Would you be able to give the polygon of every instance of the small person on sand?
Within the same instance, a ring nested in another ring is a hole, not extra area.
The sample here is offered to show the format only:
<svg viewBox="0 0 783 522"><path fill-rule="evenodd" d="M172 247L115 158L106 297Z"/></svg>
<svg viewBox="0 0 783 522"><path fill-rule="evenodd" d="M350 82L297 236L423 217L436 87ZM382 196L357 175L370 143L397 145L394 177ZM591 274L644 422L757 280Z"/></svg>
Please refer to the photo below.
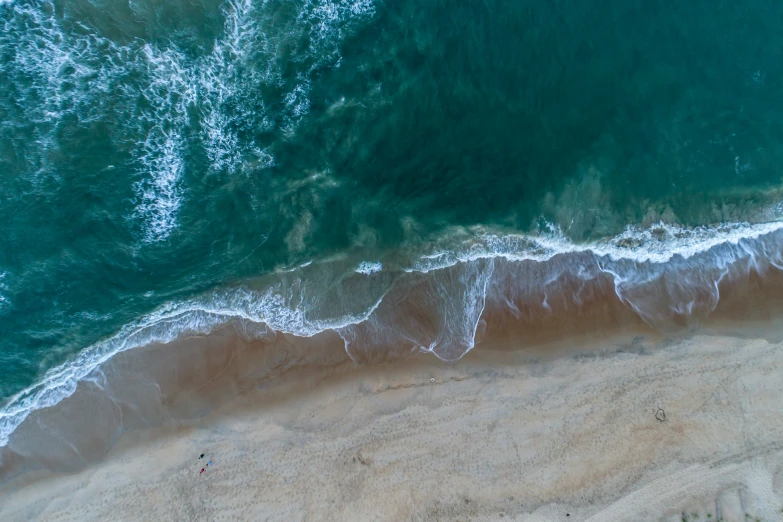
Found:
<svg viewBox="0 0 783 522"><path fill-rule="evenodd" d="M209 466L213 463L212 462L211 460L207 462L207 466Z"/></svg>
<svg viewBox="0 0 783 522"><path fill-rule="evenodd" d="M200 470L200 474L205 472L205 468L203 468Z"/></svg>
<svg viewBox="0 0 783 522"><path fill-rule="evenodd" d="M199 459L203 459L205 455L203 452L201 455L200 453Z"/></svg>

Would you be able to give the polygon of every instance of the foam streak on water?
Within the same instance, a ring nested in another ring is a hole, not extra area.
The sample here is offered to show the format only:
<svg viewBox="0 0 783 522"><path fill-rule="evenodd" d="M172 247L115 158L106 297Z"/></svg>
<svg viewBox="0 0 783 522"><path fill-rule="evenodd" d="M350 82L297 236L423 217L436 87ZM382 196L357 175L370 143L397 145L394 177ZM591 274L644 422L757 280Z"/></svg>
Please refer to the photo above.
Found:
<svg viewBox="0 0 783 522"><path fill-rule="evenodd" d="M0 271L0 313L2 313L4 309L11 305L10 304L9 300L4 294L8 289L8 285L7 280L10 279L8 272Z"/></svg>
<svg viewBox="0 0 783 522"><path fill-rule="evenodd" d="M186 191L184 173L188 160L185 142L196 123L199 139L215 172L237 173L247 162L255 168L275 165L268 148L251 137L260 132L269 132L278 127L290 134L309 110L310 72L317 68L336 64L339 60L338 44L352 23L374 15L371 2L309 2L302 6L298 16L286 25L272 29L264 8L249 0L227 2L223 8L225 22L222 34L214 43L210 52L196 57L186 55L176 47L136 40L120 45L86 25L74 30L63 27L51 3L6 5L3 20L5 37L0 43L4 48L15 49L14 62L4 65L4 75L24 90L19 100L24 119L34 126L37 146L30 154L36 157L30 176L55 175L49 156L58 149L58 130L67 116L76 116L83 122L110 120L123 122L123 142L135 146L131 156L138 176L133 186L138 198L132 218L141 222L144 241L164 240L176 227L177 214ZM293 81L284 77L277 56L281 47L301 37L302 33L310 35L309 45L296 57L304 65ZM282 114L275 116L268 105L283 106Z"/></svg>

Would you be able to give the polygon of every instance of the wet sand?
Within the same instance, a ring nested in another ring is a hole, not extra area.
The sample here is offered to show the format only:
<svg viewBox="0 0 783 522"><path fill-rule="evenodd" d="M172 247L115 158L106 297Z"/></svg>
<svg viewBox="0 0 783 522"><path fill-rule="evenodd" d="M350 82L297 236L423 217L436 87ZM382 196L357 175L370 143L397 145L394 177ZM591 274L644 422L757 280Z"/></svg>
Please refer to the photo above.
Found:
<svg viewBox="0 0 783 522"><path fill-rule="evenodd" d="M0 519L5 520L603 520L779 520L783 519L783 343L754 336L752 327L738 334L704 334L676 339L622 335L604 339L572 340L567 354L550 346L536 352L485 348L474 351L457 363L446 364L430 356L418 356L405 361L357 367L350 360L315 369L293 369L264 386L249 388L207 415L187 423L166 421L159 427L134 429L122 435L106 456L74 473L22 474L7 478L0 488ZM198 473L209 459L213 465Z"/></svg>

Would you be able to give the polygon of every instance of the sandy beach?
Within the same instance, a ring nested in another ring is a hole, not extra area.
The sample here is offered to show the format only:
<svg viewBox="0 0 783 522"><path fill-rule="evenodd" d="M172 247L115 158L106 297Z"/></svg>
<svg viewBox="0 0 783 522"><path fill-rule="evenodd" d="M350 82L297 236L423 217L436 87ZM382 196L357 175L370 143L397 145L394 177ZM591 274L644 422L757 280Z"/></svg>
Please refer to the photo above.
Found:
<svg viewBox="0 0 783 522"><path fill-rule="evenodd" d="M0 492L0 520L514 520L527 521L582 520L606 521L639 520L781 520L783 513L783 425L780 398L783 391L783 344L754 336L705 334L673 340L648 337L603 339L566 354L548 348L539 355L512 350L475 350L456 364L447 364L427 355L401 362L358 367L348 361L306 376L294 370L269 385L246 392L196 422L128 431L105 458L73 474L24 474L5 481Z"/></svg>

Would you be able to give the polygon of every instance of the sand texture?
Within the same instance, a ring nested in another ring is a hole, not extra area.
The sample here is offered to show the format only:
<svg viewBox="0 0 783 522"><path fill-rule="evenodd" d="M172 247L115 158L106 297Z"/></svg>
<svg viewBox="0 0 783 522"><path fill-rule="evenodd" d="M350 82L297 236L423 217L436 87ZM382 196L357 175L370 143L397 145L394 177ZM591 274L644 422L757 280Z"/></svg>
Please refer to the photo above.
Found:
<svg viewBox="0 0 783 522"><path fill-rule="evenodd" d="M601 354L591 352L531 360L514 351L476 350L456 364L447 364L427 356L400 363L329 370L316 385L297 385L295 375L273 395L266 388L247 393L190 427L164 427L128 433L103 461L75 474L9 481L0 490L0 520L216 520L337 520L378 521L429 520L619 521L676 520L770 521L783 519L783 344L737 337L701 335L674 342L638 340L625 346L607 345ZM213 461L204 474L198 473L208 459Z"/></svg>

